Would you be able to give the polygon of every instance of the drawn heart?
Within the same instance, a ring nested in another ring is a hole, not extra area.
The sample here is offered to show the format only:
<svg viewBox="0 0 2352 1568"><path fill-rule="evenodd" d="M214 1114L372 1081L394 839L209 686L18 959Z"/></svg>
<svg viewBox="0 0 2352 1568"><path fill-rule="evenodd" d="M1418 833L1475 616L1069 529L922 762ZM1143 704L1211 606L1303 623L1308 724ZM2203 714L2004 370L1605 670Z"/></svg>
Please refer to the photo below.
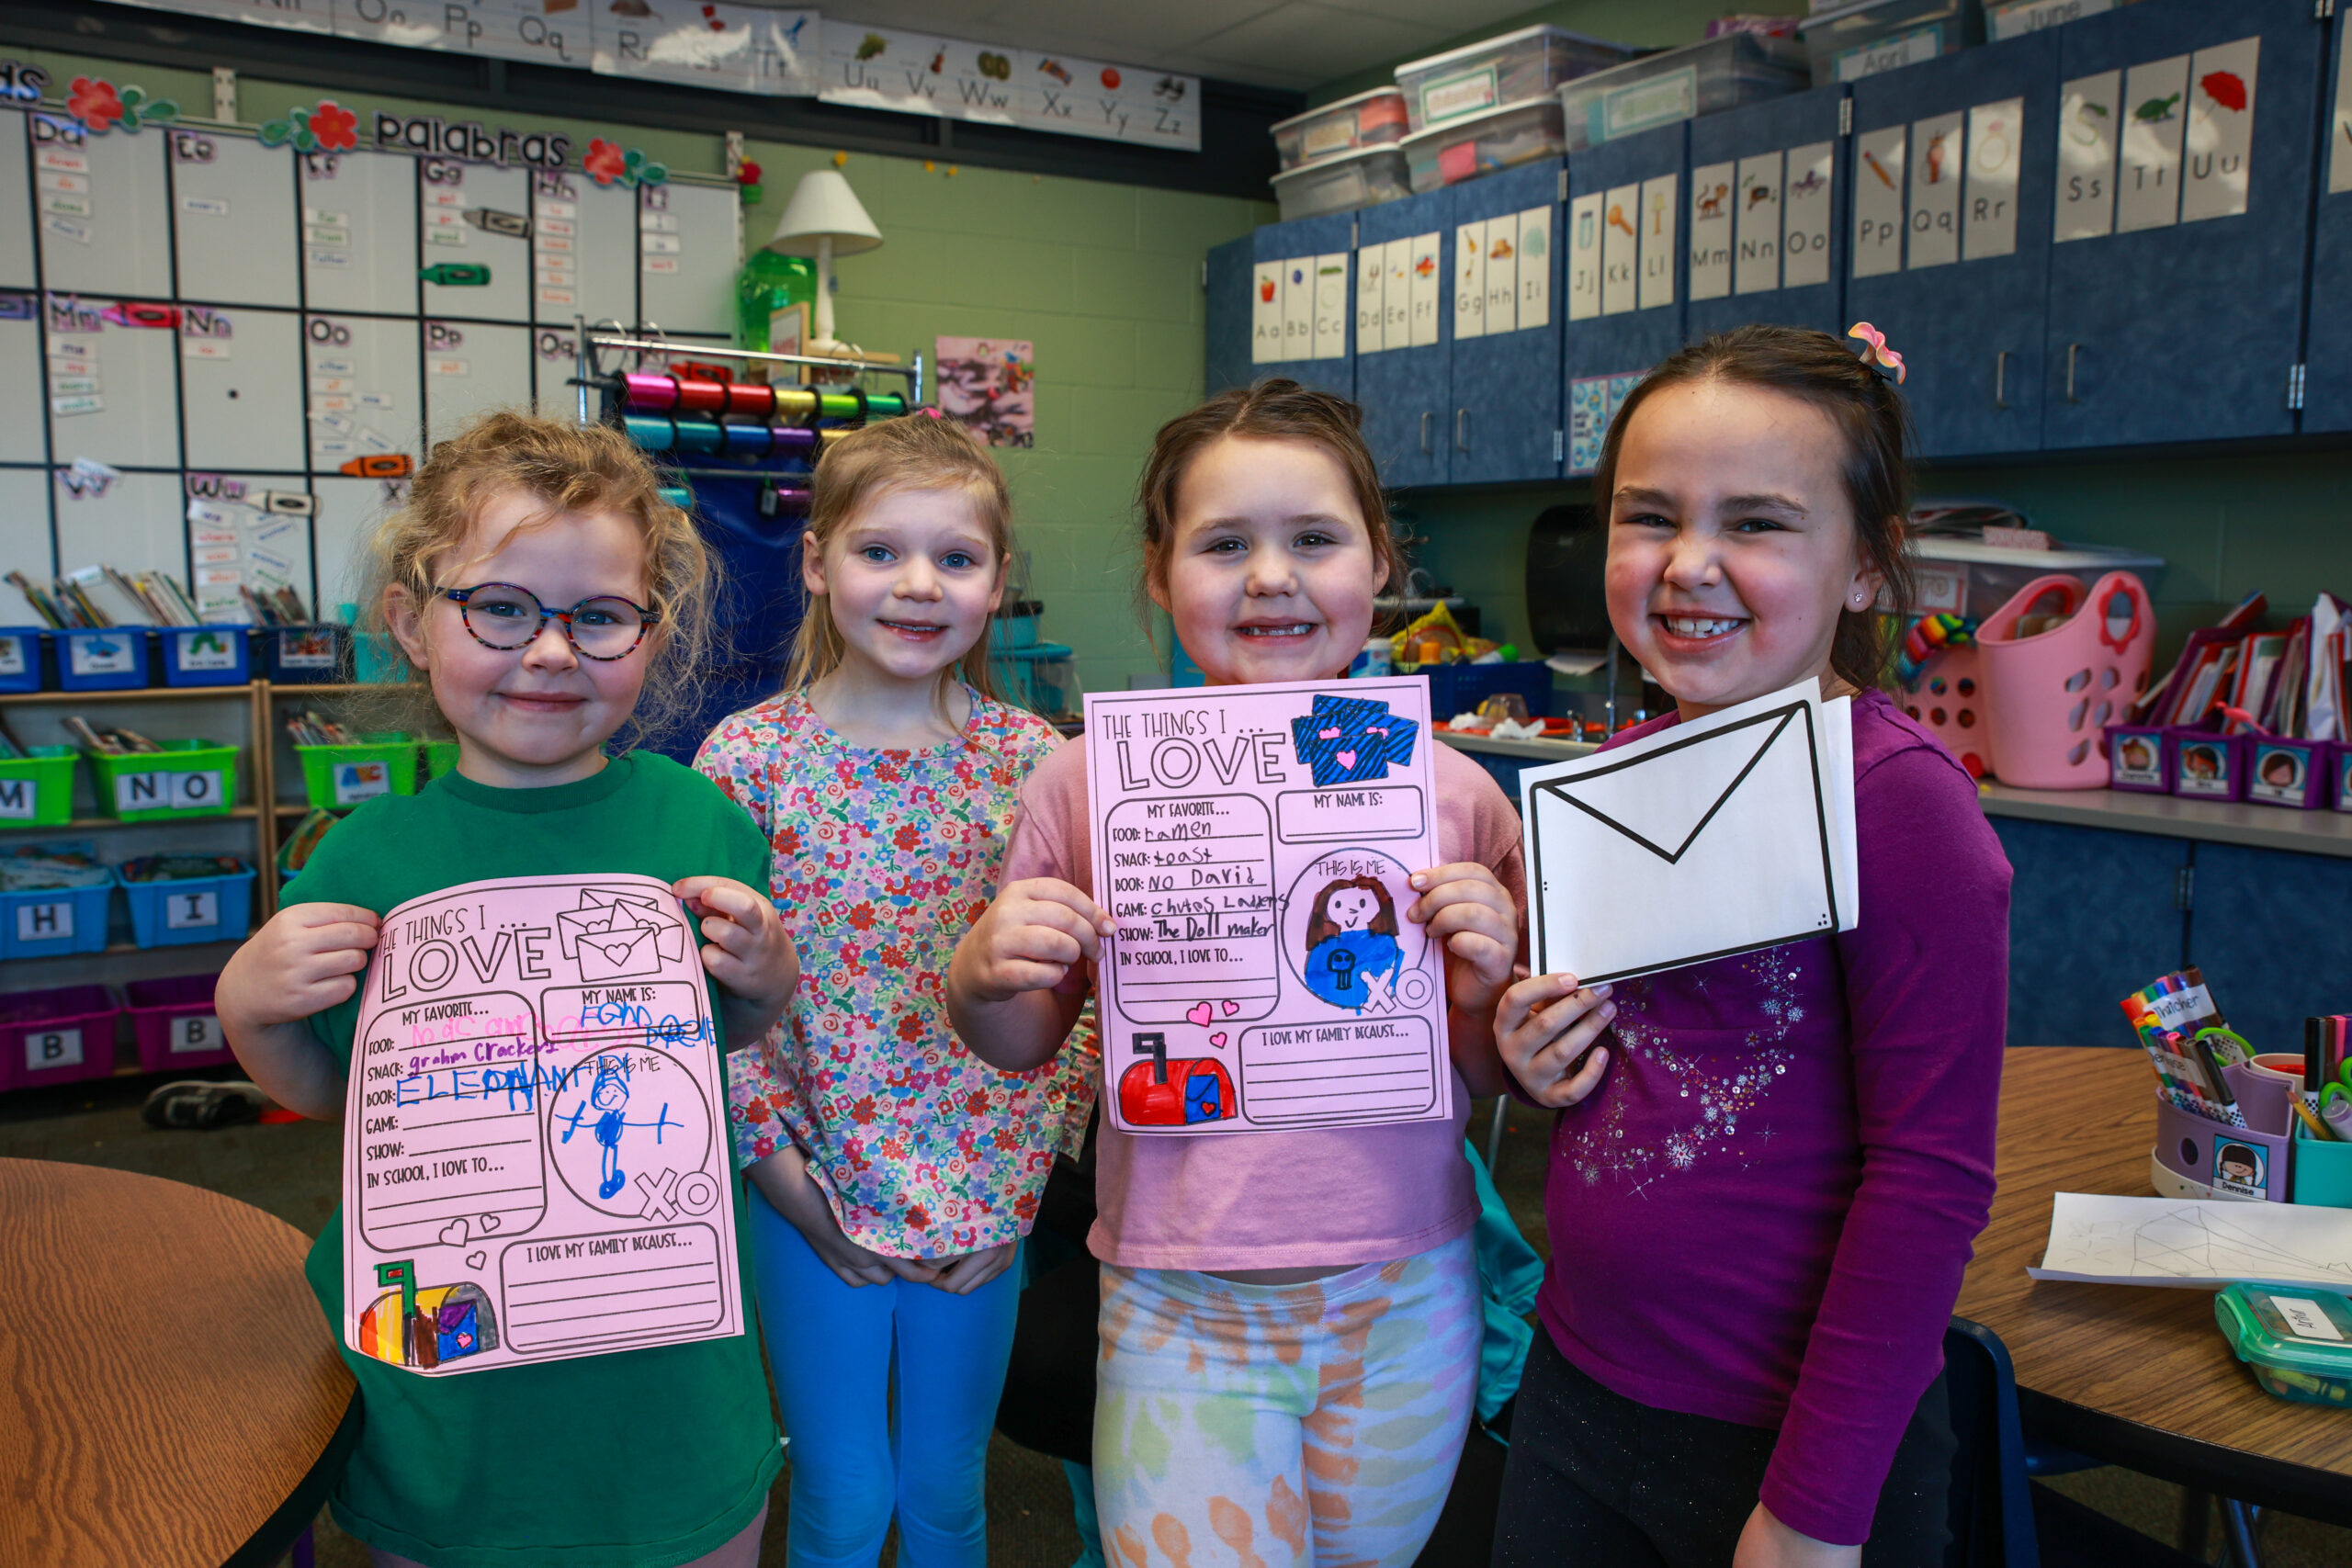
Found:
<svg viewBox="0 0 2352 1568"><path fill-rule="evenodd" d="M1343 769L1351 769L1354 767L1358 754L1352 750L1335 752L1336 760Z"/></svg>
<svg viewBox="0 0 2352 1568"><path fill-rule="evenodd" d="M1224 1015L1229 1017L1238 1013L1240 1010L1238 1002L1231 1000L1224 1000L1220 1004Z"/></svg>
<svg viewBox="0 0 2352 1568"><path fill-rule="evenodd" d="M1334 727L1318 731L1317 739L1332 739L1340 738L1342 732L1340 728Z"/></svg>
<svg viewBox="0 0 2352 1568"><path fill-rule="evenodd" d="M1212 1032L1208 1039L1211 1046L1222 1048L1227 1043L1227 1036L1224 1032Z"/></svg>
<svg viewBox="0 0 2352 1568"><path fill-rule="evenodd" d="M479 1271L486 1267L487 1259L487 1251L476 1251L467 1255L465 1261L469 1269Z"/></svg>
<svg viewBox="0 0 2352 1568"><path fill-rule="evenodd" d="M608 962L617 964L627 961L636 940L634 936L622 939L609 939L601 941L583 935L581 941L605 956Z"/></svg>
<svg viewBox="0 0 2352 1568"><path fill-rule="evenodd" d="M1366 726L1366 734L1386 736L1391 732L1385 726Z"/></svg>
<svg viewBox="0 0 2352 1568"><path fill-rule="evenodd" d="M1205 1027L1211 1022L1214 1013L1210 1004L1204 1001L1196 1004L1187 1010L1185 1016L1188 1021L1199 1027Z"/></svg>
<svg viewBox="0 0 2352 1568"><path fill-rule="evenodd" d="M500 1228L501 1219L497 1214L485 1214L479 1217L477 1222L484 1233L493 1232Z"/></svg>
<svg viewBox="0 0 2352 1568"><path fill-rule="evenodd" d="M443 1244L454 1247L465 1245L469 1238L469 1225L466 1220L461 1217L451 1222L440 1231L439 1239Z"/></svg>

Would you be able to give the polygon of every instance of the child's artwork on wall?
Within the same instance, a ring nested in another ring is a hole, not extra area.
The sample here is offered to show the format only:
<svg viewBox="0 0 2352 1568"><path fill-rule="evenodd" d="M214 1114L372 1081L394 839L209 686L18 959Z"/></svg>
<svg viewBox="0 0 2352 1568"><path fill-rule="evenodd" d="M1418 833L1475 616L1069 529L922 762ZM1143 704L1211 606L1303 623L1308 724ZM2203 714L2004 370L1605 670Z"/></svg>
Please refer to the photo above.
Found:
<svg viewBox="0 0 2352 1568"><path fill-rule="evenodd" d="M1102 946L1099 978L1111 1120L1125 1132L1181 1134L1363 1125L1450 1118L1453 1074L1445 1034L1442 954L1408 919L1411 872L1439 864L1426 682L1399 679L1088 695L1085 716L1096 897L1117 925Z"/></svg>
<svg viewBox="0 0 2352 1568"><path fill-rule="evenodd" d="M1034 345L1028 341L942 336L935 343L941 412L962 423L989 446L1030 447L1035 445Z"/></svg>
<svg viewBox="0 0 2352 1568"><path fill-rule="evenodd" d="M389 912L363 989L349 1077L345 1164L345 1342L361 1353L431 1376L732 1336L743 1328L718 1053L691 917L665 884L643 876L501 878L413 899Z"/></svg>

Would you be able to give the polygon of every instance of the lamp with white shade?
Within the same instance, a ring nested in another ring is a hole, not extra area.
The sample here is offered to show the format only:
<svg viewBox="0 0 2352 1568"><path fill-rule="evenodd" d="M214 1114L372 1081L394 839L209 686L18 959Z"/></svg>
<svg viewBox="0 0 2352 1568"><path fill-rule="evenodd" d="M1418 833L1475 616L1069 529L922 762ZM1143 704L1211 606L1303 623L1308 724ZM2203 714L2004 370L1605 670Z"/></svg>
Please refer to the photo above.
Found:
<svg viewBox="0 0 2352 1568"><path fill-rule="evenodd" d="M835 350L832 297L834 257L868 251L882 243L882 236L839 170L820 168L802 175L766 249L782 254L815 258L818 272L814 352L824 353Z"/></svg>

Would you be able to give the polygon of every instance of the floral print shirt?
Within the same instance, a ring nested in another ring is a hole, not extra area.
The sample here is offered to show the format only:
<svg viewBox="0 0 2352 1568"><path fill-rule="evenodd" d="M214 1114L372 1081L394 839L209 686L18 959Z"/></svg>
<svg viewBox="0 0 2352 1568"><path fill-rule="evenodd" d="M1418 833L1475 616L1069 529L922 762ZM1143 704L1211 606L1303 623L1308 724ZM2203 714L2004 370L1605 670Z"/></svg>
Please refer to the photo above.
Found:
<svg viewBox="0 0 2352 1568"><path fill-rule="evenodd" d="M941 1257L998 1245L1027 1233L1057 1148L1076 1150L1091 1111L1098 1061L1090 1017L1069 1049L1027 1073L1004 1073L981 1061L952 1034L943 982L956 943L990 901L1023 780L1059 739L1039 717L971 693L971 716L957 739L926 750L875 750L847 745L796 691L726 718L703 743L695 764L750 814L772 844L771 895L801 960L801 981L783 1021L762 1043L729 1058L729 1119L738 1165L747 1166L797 1143L849 1239L888 1257Z"/></svg>

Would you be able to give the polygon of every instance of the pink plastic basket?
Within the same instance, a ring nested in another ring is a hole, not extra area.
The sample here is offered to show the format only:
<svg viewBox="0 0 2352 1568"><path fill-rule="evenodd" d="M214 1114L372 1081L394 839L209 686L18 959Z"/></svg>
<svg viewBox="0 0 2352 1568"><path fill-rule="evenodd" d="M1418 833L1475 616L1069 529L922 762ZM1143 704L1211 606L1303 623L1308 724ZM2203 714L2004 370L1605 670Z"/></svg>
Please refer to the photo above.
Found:
<svg viewBox="0 0 2352 1568"><path fill-rule="evenodd" d="M2104 731L2147 686L2156 623L2146 589L2135 575L2115 571L2101 578L2086 592L2075 578L2052 574L2029 582L1987 619L1976 633L1991 743L1993 774L2018 788L2099 789L2109 783ZM2058 623L2021 636L2022 624L2055 616Z"/></svg>
<svg viewBox="0 0 2352 1568"><path fill-rule="evenodd" d="M124 988L142 1071L153 1073L225 1064L235 1060L217 1021L213 998L217 974L131 981Z"/></svg>
<svg viewBox="0 0 2352 1568"><path fill-rule="evenodd" d="M1907 715L1930 732L1977 779L1991 772L1990 731L1982 683L1982 659L1976 646L1946 646L1936 650L1921 664L1917 679L1904 686L1902 701Z"/></svg>
<svg viewBox="0 0 2352 1568"><path fill-rule="evenodd" d="M111 1074L115 1065L117 1005L104 986L81 985L0 996L0 1087L22 1089Z"/></svg>

